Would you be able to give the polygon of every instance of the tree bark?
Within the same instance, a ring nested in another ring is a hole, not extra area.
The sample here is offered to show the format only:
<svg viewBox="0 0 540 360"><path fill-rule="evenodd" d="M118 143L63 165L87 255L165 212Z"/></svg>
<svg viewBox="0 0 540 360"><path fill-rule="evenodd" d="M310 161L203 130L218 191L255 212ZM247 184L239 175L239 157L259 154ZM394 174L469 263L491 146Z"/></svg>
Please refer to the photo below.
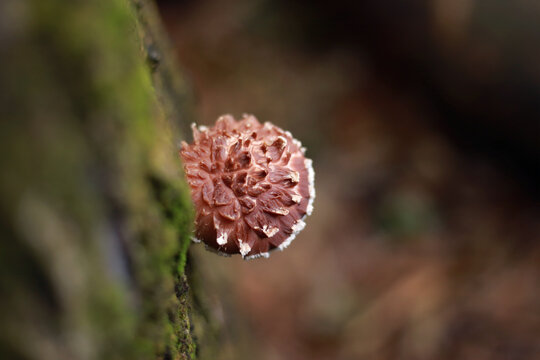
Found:
<svg viewBox="0 0 540 360"><path fill-rule="evenodd" d="M176 69L152 2L144 0L5 0L0 3L0 160L2 171L0 185L0 359L194 359L196 351L190 324L191 309L184 270L192 223L191 204L177 154L178 131L191 121L190 96L187 85Z"/></svg>

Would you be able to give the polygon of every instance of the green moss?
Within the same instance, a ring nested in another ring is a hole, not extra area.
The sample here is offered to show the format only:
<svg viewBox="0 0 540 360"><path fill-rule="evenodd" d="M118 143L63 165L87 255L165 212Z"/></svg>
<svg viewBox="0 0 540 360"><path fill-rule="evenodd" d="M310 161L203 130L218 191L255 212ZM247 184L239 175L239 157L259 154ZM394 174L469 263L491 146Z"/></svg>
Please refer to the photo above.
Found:
<svg viewBox="0 0 540 360"><path fill-rule="evenodd" d="M1 60L0 73L12 91L9 98L0 97L0 109L9 108L10 123L0 125L2 161L10 170L0 182L0 194L3 199L0 221L2 232L14 246L8 251L4 246L0 251L24 262L0 262L2 286L10 290L10 297L2 299L11 313L1 312L0 320L11 332L0 335L0 344L8 336L7 346L28 359L71 358L107 359L130 358L194 358L195 345L191 336L187 293L177 291L185 283L184 268L192 221L192 209L176 152L174 118L179 118L163 100L163 91L146 63L142 34L146 33L137 20L137 16L128 0L48 1L35 0L23 3L28 15L28 25L13 41L16 47ZM32 335L35 323L44 324L38 335ZM49 353L38 344L49 344L56 352ZM74 334L75 339L65 339L65 334ZM35 346L25 348L26 341Z"/></svg>

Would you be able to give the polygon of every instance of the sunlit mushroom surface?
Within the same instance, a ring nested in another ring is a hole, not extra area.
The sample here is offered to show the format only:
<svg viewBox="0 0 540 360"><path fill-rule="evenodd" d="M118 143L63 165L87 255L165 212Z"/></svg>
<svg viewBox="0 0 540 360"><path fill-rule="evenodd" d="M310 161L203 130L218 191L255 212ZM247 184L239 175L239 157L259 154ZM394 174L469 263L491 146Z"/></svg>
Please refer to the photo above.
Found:
<svg viewBox="0 0 540 360"><path fill-rule="evenodd" d="M224 255L240 254L245 258L268 257L270 251L277 248L283 251L305 226L304 218L311 214L315 195L312 162L304 156L305 149L291 134L268 122L261 124L254 116L246 115L238 122L230 114L219 118L212 128L192 126L194 142L190 144L182 143L181 155L196 211L196 227L194 240L204 242L208 248Z"/></svg>

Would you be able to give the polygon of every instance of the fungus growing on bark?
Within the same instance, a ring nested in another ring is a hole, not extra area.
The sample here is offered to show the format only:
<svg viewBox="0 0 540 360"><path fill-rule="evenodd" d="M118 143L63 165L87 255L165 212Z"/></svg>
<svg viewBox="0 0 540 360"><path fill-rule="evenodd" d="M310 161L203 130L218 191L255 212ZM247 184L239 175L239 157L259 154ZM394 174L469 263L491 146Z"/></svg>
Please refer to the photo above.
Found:
<svg viewBox="0 0 540 360"><path fill-rule="evenodd" d="M203 241L207 248L223 255L240 254L246 259L269 256L270 251L277 248L282 250L288 246L305 226L304 218L312 213L315 194L312 161L304 157L305 149L291 134L268 122L261 124L254 116L246 115L238 122L230 115L220 116L213 128L192 125L194 144L182 143L181 154L196 213L196 227L194 241Z"/></svg>

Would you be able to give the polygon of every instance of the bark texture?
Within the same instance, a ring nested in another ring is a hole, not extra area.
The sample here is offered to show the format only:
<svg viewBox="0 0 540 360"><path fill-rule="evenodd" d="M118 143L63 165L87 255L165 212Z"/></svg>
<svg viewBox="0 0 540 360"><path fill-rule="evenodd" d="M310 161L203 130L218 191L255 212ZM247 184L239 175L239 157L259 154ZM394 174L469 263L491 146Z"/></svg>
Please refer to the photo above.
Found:
<svg viewBox="0 0 540 360"><path fill-rule="evenodd" d="M196 353L190 322L190 303L184 271L193 214L177 154L180 128L191 121L190 96L183 78L176 71L152 3L145 0L5 0L0 3L0 161L2 172L0 182L0 359L191 359Z"/></svg>

